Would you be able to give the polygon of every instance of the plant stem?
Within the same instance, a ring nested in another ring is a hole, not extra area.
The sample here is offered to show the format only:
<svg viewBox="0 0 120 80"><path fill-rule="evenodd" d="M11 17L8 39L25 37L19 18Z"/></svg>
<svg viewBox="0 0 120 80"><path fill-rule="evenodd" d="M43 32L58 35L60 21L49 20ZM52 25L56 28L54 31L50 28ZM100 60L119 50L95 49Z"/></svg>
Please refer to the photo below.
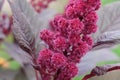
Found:
<svg viewBox="0 0 120 80"><path fill-rule="evenodd" d="M82 80L89 80L87 79L91 78L98 75L95 74L97 73L92 72L91 73L85 76ZM108 68L109 69L105 71L108 72L115 70L120 70L120 66L116 66Z"/></svg>
<svg viewBox="0 0 120 80"><path fill-rule="evenodd" d="M36 71L35 69L36 80L39 80L38 75L37 69Z"/></svg>

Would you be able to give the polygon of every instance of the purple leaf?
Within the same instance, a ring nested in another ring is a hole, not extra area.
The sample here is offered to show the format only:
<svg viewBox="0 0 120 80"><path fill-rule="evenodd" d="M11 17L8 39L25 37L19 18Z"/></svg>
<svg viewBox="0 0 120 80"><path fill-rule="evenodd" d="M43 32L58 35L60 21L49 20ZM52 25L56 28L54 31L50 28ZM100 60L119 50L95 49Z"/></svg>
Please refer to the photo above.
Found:
<svg viewBox="0 0 120 80"><path fill-rule="evenodd" d="M49 27L49 21L53 18L56 13L55 11L48 9L44 10L40 13L37 13L29 3L25 0L24 1L20 0L15 0L14 2L16 3L17 7L19 7L21 12L26 16L26 18L30 24L32 29L36 36L37 35L38 37L39 32L43 29L45 29Z"/></svg>
<svg viewBox="0 0 120 80"><path fill-rule="evenodd" d="M41 14L36 13L30 4L28 4L26 0L17 0L11 1L13 0L7 0L13 4L14 2L15 5L13 10L12 4L11 6L13 13L16 17L17 18L19 18L19 16L22 17L19 15L18 17L18 8L19 10L19 14L23 14L21 15L23 16L24 15L25 18L29 24L31 28L33 33L34 33L35 37L36 44L35 45L36 49L36 53L38 53L38 52L41 48L41 43L40 45L41 41L39 37L39 32L43 29L48 28L49 24L49 22L51 19L55 14L55 12L50 10L45 10L40 13Z"/></svg>
<svg viewBox="0 0 120 80"><path fill-rule="evenodd" d="M94 36L95 40L98 36L99 38L99 35L102 35L100 34L106 32L111 31L115 31L120 29L120 25L119 27L120 23L120 7L119 9L120 5L120 2L114 2L114 3L106 5L106 6L101 7L98 11L98 24L97 22L98 26L98 32L96 33L100 33L98 35Z"/></svg>
<svg viewBox="0 0 120 80"><path fill-rule="evenodd" d="M97 25L98 23L98 29L97 34L96 32L93 36L93 38L95 42L95 44L100 44L101 48L103 47L103 49L106 44L107 46L107 47L111 45L112 46L120 43L119 40L120 40L119 37L119 32L118 32L120 29L120 7L119 9L120 5L120 2L115 2L111 4L109 4L101 8L98 12L98 20L99 18ZM103 43L103 38L101 41L101 37L104 37L105 40L104 41ZM102 43L102 47L101 45Z"/></svg>
<svg viewBox="0 0 120 80"><path fill-rule="evenodd" d="M9 3L13 12L13 19L14 21L12 29L14 35L19 45L23 50L27 52L31 55L35 52L35 37L32 31L30 26L31 26L29 21L27 20L25 15L21 12L19 7L17 7L17 6L13 1L9 1Z"/></svg>
<svg viewBox="0 0 120 80"><path fill-rule="evenodd" d="M120 59L113 53L112 52L112 51L105 49L100 49L102 50L91 51L84 56L81 60L82 61L78 64L77 64L79 71L78 76L85 75L91 71L91 70L95 68L97 64L101 62L112 61L117 61Z"/></svg>
<svg viewBox="0 0 120 80"><path fill-rule="evenodd" d="M10 56L20 63L22 67L23 68L26 75L28 79L29 80L35 80L35 72L32 66L34 63L32 61L32 57L30 56L25 52L18 46L15 44L8 43L4 43L5 47L6 45L6 50L8 53L9 55L10 53ZM19 74L19 76L20 76L20 75ZM17 77L16 76L16 78L17 78Z"/></svg>
<svg viewBox="0 0 120 80"><path fill-rule="evenodd" d="M7 54L11 54L9 55L21 64L21 66L25 67L24 66L24 64L32 64L32 60L31 62L32 58L29 54L28 56L28 53L27 53L21 49L18 45L10 43L5 43L3 44L7 47L6 48L5 50L9 53Z"/></svg>
<svg viewBox="0 0 120 80"><path fill-rule="evenodd" d="M36 80L35 71L31 65L25 65L25 67L23 68L28 79L29 80Z"/></svg>
<svg viewBox="0 0 120 80"><path fill-rule="evenodd" d="M17 75L18 71L8 70L0 70L0 80L14 80L15 76Z"/></svg>
<svg viewBox="0 0 120 80"><path fill-rule="evenodd" d="M26 75L24 71L21 69L20 69L16 75L15 74L14 79L11 80L29 80ZM9 79L8 78L8 80L9 80Z"/></svg>
<svg viewBox="0 0 120 80"><path fill-rule="evenodd" d="M13 1L16 5L16 7L18 7L20 11L20 13L22 13L26 18L28 22L29 22L34 33L36 33L35 29L36 30L40 30L39 29L41 26L41 24L39 20L40 19L39 15L33 8L26 0L15 0ZM11 1L13 0L8 0ZM13 11L13 13L14 13L14 12Z"/></svg>
<svg viewBox="0 0 120 80"><path fill-rule="evenodd" d="M103 34L97 39L97 43L95 43L92 50L96 50L104 48L109 48L113 46L118 44L119 42L120 44L120 31L108 31L110 32L106 32Z"/></svg>

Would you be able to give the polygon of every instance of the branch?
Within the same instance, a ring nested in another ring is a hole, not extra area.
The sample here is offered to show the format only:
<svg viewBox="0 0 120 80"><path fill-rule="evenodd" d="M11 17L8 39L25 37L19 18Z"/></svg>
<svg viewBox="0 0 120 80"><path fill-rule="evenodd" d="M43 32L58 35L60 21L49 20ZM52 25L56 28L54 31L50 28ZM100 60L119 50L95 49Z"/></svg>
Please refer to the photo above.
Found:
<svg viewBox="0 0 120 80"><path fill-rule="evenodd" d="M120 64L116 64L118 65L107 65L99 67L94 68L91 72L91 73L85 76L82 80L86 80L95 76L99 76L103 75L108 72L115 70L119 70L120 68Z"/></svg>

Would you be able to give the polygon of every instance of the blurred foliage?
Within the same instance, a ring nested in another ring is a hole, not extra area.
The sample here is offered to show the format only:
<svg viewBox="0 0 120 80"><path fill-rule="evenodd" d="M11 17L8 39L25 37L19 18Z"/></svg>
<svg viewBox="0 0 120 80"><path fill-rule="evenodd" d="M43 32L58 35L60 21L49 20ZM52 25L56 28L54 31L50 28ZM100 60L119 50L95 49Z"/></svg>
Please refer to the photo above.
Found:
<svg viewBox="0 0 120 80"><path fill-rule="evenodd" d="M102 0L102 4L104 5L112 2L119 1L120 1L120 0Z"/></svg>
<svg viewBox="0 0 120 80"><path fill-rule="evenodd" d="M2 58L7 62L6 65L8 62L8 67L6 68L4 67L0 67L4 69L5 68L5 69L18 70L20 67L19 63L12 59L8 53L4 50L5 48L5 47L2 43L0 46L0 58ZM11 33L9 36L8 34L8 37L4 40L8 42L13 42L13 37ZM5 63L4 62L4 64L5 64Z"/></svg>

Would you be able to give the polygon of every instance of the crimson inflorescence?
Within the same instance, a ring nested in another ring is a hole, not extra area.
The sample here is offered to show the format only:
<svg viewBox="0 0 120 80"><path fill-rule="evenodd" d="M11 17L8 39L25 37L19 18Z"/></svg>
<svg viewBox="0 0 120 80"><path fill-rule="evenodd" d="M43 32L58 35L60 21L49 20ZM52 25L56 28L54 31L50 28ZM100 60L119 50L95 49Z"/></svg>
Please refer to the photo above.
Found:
<svg viewBox="0 0 120 80"><path fill-rule="evenodd" d="M42 79L45 80L52 80L50 79L57 80L70 80L77 75L78 69L76 66L77 63L79 63L81 58L91 49L93 45L93 41L91 35L92 34L96 32L97 28L97 27L96 23L98 18L96 12L99 8L101 3L100 4L100 0L70 0L68 4L65 9L65 12L62 14L56 15L54 19L50 23L51 27L50 30L47 29L40 32L40 37L48 46L48 48L40 51L39 56L37 61L39 65L42 70L41 71Z"/></svg>
<svg viewBox="0 0 120 80"><path fill-rule="evenodd" d="M37 12L42 12L40 11L48 7L49 3L53 1L56 1L54 0L30 0L31 3L34 8Z"/></svg>

